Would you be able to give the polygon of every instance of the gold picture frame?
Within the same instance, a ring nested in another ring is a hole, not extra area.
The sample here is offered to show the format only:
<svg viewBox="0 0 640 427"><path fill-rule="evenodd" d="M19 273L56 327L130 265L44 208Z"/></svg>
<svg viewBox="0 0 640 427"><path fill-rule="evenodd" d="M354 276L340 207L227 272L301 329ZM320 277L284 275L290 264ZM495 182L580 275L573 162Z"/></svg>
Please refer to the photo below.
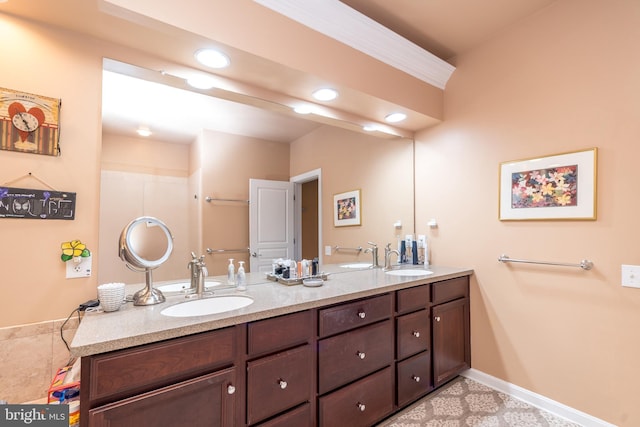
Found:
<svg viewBox="0 0 640 427"><path fill-rule="evenodd" d="M597 147L584 150L534 158L504 162L500 164L499 177L499 221L525 220L597 220Z"/></svg>
<svg viewBox="0 0 640 427"><path fill-rule="evenodd" d="M0 88L0 149L4 150L56 156L60 154L59 146L60 130L60 111L61 103L60 99L37 95L4 88Z"/></svg>

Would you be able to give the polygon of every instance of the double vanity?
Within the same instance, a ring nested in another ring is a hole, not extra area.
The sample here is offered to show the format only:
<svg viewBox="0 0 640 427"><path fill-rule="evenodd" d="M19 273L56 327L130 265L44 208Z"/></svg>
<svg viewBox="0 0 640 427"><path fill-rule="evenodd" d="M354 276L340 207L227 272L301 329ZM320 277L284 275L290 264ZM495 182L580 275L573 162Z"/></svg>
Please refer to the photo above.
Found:
<svg viewBox="0 0 640 427"><path fill-rule="evenodd" d="M321 287L287 286L274 282L250 284L259 278L248 274L249 285L246 292L212 288L214 297L224 301L226 296L248 300L250 304L232 310L197 316L171 316L171 307L184 306L185 296L168 296L165 303L140 307L127 304L115 313L86 313L72 344L72 355L82 357L81 388L81 425L86 426L333 426L371 426L437 388L470 367L469 280L472 270L433 266L429 275L390 274L381 269L355 269L332 275Z"/></svg>

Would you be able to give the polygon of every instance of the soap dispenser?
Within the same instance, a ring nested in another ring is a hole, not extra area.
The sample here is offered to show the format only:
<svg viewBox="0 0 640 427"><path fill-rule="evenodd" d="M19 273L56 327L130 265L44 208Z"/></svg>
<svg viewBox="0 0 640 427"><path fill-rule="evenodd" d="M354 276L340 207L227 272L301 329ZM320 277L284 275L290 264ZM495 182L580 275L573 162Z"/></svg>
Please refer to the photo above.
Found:
<svg viewBox="0 0 640 427"><path fill-rule="evenodd" d="M228 284L233 285L235 285L235 268L233 263L234 259L229 259L229 261L227 279Z"/></svg>
<svg viewBox="0 0 640 427"><path fill-rule="evenodd" d="M237 289L240 291L245 291L246 289L246 279L244 265L244 261L239 261L239 266L237 274Z"/></svg>

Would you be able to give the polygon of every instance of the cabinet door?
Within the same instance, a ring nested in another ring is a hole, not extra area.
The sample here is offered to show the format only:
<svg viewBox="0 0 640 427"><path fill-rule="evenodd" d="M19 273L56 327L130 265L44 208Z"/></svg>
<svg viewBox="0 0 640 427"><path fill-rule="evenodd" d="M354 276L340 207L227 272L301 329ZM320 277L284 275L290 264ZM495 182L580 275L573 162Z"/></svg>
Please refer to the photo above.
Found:
<svg viewBox="0 0 640 427"><path fill-rule="evenodd" d="M462 298L448 303L442 304L432 307L433 360L434 386L437 387L454 377L464 370L470 367L469 309L468 299Z"/></svg>
<svg viewBox="0 0 640 427"><path fill-rule="evenodd" d="M230 426L234 425L235 390L233 385L235 380L235 368L230 368L222 371L210 374L96 408L89 411L89 427L136 427L140 426L169 427L177 426L204 427Z"/></svg>

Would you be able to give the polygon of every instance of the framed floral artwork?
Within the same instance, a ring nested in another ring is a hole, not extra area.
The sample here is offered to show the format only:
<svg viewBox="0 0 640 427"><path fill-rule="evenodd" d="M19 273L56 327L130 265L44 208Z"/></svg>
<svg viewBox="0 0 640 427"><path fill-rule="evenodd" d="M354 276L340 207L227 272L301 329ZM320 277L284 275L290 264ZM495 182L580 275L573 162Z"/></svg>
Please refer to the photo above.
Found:
<svg viewBox="0 0 640 427"><path fill-rule="evenodd" d="M596 210L597 147L586 150L528 159L500 163L499 220L596 220Z"/></svg>
<svg viewBox="0 0 640 427"><path fill-rule="evenodd" d="M334 195L333 209L334 211L334 226L338 227L341 226L348 226L361 225L361 204L360 189L337 194Z"/></svg>

